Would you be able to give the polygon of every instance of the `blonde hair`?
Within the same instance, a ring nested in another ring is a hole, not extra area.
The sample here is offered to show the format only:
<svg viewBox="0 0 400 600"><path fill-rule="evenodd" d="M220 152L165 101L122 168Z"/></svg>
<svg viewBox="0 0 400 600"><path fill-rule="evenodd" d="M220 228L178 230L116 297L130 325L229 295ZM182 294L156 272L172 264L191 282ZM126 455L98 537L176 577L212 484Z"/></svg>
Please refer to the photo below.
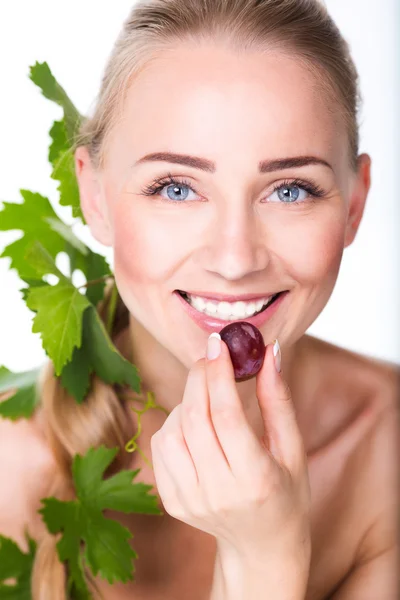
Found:
<svg viewBox="0 0 400 600"><path fill-rule="evenodd" d="M350 55L349 47L323 4L318 0L139 0L126 20L106 66L93 116L85 119L76 138L74 147L86 146L95 169L103 169L106 163L107 141L122 113L127 91L134 78L154 60L168 50L185 43L220 42L235 52L279 50L298 59L316 76L316 80L326 94L328 109L338 109L348 133L349 166L355 170L357 165L359 138L357 118L360 99L357 71ZM123 447L132 434L125 400L117 386L109 386L94 375L90 393L81 406L64 390L55 376L52 364L48 363L44 369L41 388L41 404L51 446L60 467L60 478L54 485L53 494L62 499L73 497L71 477L71 462L75 453L84 453L92 446L103 444L113 447L120 446L122 450L117 456L113 469L118 470L127 459ZM39 544L32 577L33 600L66 600L66 568L58 560L56 552L57 537L47 533ZM119 296L117 314L111 335L113 340L129 320L128 311ZM104 321L110 292L110 287L98 309ZM88 573L88 584L94 585Z"/></svg>

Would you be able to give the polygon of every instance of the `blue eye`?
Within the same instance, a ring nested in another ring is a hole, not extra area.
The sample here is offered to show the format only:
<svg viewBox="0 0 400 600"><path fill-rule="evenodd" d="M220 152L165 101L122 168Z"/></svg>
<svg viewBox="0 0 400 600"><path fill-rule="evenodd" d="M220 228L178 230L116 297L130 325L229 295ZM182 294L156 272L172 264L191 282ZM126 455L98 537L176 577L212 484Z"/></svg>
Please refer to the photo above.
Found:
<svg viewBox="0 0 400 600"><path fill-rule="evenodd" d="M299 179L294 179L285 181L275 186L272 192L268 198L277 193L277 200L268 200L267 202L275 203L293 206L299 206L309 202L314 202L319 198L325 195L324 190L314 183L303 181ZM151 196L161 193L165 188L167 191L167 198L162 195L162 200L171 203L187 203L194 200L188 200L188 193L182 192L185 188L197 194L196 190L185 180L181 180L168 173L168 177L159 178L141 191L145 196Z"/></svg>
<svg viewBox="0 0 400 600"><path fill-rule="evenodd" d="M288 204L304 202L307 198L310 192L306 190L304 185L301 186L293 183L289 183L287 184L281 184L277 187L274 190L270 197L277 193L278 198L277 202L288 203ZM303 191L303 198L302 196Z"/></svg>
<svg viewBox="0 0 400 600"><path fill-rule="evenodd" d="M162 197L165 201L173 203L182 203L186 201L188 194L181 191L178 191L187 188L196 193L196 190L185 180L180 181L169 174L167 178L158 179L149 186L142 190L143 195L151 196L158 194L165 189L167 190L168 198Z"/></svg>

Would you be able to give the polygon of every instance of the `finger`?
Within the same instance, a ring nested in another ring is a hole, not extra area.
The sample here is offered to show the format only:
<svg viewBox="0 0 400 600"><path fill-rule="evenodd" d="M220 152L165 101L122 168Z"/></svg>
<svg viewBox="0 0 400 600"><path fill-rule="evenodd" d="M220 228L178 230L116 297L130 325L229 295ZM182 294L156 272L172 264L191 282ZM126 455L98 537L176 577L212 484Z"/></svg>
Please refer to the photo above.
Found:
<svg viewBox="0 0 400 600"><path fill-rule="evenodd" d="M178 491L175 483L171 477L163 459L162 452L157 440L157 434L154 434L151 439L151 448L153 469L156 482L157 493L160 497L163 506L166 512L170 513L179 503Z"/></svg>
<svg viewBox="0 0 400 600"><path fill-rule="evenodd" d="M261 457L265 458L265 452L247 420L244 411L243 406L237 391L233 367L227 345L220 339L220 355L214 359L206 359L206 373L210 402L210 412L215 431L235 477L243 479L248 477L251 469L256 469Z"/></svg>
<svg viewBox="0 0 400 600"><path fill-rule="evenodd" d="M175 504L174 497L178 498L180 503L187 508L189 499L196 495L198 491L198 480L196 470L186 444L181 428L180 405L174 408L161 428L158 432L152 436L151 441L152 453L154 447L154 456L157 462L157 473L155 467L155 474L158 486L160 480L164 495L169 502Z"/></svg>
<svg viewBox="0 0 400 600"><path fill-rule="evenodd" d="M189 373L181 406L182 431L189 451L196 469L201 488L210 492L218 486L228 485L232 478L230 467L216 434L211 418L209 396L205 371L205 361L201 359L195 363Z"/></svg>
<svg viewBox="0 0 400 600"><path fill-rule="evenodd" d="M256 387L256 392L264 425L266 442L272 454L294 472L304 463L304 451L303 440L299 429L295 410L290 389L281 372L278 372L275 363L274 344L269 344L266 349L266 353L263 365L257 376ZM275 346L277 353L277 359L280 360L279 341Z"/></svg>

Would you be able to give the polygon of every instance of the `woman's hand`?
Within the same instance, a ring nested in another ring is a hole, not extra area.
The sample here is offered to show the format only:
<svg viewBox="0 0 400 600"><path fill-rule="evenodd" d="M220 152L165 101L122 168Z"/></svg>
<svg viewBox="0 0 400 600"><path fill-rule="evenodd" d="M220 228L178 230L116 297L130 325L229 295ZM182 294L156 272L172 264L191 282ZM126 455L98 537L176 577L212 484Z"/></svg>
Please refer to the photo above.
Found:
<svg viewBox="0 0 400 600"><path fill-rule="evenodd" d="M281 374L276 370L272 345L267 346L263 367L257 375L256 393L264 425L264 437L259 440L246 419L241 401L238 395L228 348L221 340L221 355L214 360L200 359L193 366L189 373L182 403L174 408L159 431L150 438L154 470L158 491L166 511L173 517L214 536L221 548L231 549L246 562L271 560L274 564L306 558L303 564L306 569L310 551L310 533L309 529L310 493L306 458L301 435L298 428L290 391Z"/></svg>

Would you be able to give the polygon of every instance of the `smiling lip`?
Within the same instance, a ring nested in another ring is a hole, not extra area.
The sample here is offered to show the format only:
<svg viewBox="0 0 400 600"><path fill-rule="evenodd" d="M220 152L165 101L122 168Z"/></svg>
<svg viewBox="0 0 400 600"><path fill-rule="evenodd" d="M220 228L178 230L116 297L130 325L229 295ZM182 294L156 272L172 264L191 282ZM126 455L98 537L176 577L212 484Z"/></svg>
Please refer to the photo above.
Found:
<svg viewBox="0 0 400 600"><path fill-rule="evenodd" d="M218 319L217 317L211 317L198 311L192 306L176 291L173 294L181 304L183 308L194 321L205 331L209 333L214 332L220 332L226 325L240 321L249 323L258 328L260 328L264 322L271 318L289 293L288 291L282 292L277 299L264 310L254 316L243 319L227 320Z"/></svg>
<svg viewBox="0 0 400 600"><path fill-rule="evenodd" d="M271 297L280 292L278 291L260 294L227 295L204 292L198 292L187 290L176 290L190 295L191 296L198 296L203 298L206 300L221 302L223 301L230 302L242 301L247 302L254 300Z"/></svg>

